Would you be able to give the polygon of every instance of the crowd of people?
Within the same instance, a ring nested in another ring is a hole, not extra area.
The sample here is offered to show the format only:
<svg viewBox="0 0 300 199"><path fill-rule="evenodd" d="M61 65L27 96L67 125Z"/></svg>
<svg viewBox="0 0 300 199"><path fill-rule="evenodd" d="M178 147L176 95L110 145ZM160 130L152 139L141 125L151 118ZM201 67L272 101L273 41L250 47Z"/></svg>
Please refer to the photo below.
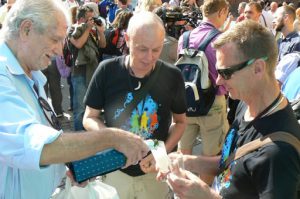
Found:
<svg viewBox="0 0 300 199"><path fill-rule="evenodd" d="M128 0L104 1L50 0L8 0L0 8L0 107L4 109L0 115L0 199L50 198L67 174L73 180L72 173L66 172L66 163L85 158L112 147L126 156L126 165L121 169L102 176L103 182L114 187L121 199L180 198L265 198L300 198L300 126L289 103L300 99L300 21L300 5L259 0L240 2L236 17L228 0L204 0L201 4L195 0L183 1L139 0L135 2ZM213 31L217 32L203 51L207 60L208 80L215 89L213 102L207 114L194 116L186 115L188 107L185 85L186 79L174 62L185 53L184 33L189 30L188 48L197 49ZM161 171L144 140L148 139L164 141L171 163L167 173ZM60 122L64 118L61 78L66 78L69 85L69 109L72 113L74 130L62 129ZM254 149L237 158L234 156L242 149L264 139L272 139L269 143ZM201 150L196 155L193 151L197 139L201 139ZM271 137L280 131L280 136ZM286 141L283 136L290 136Z"/></svg>

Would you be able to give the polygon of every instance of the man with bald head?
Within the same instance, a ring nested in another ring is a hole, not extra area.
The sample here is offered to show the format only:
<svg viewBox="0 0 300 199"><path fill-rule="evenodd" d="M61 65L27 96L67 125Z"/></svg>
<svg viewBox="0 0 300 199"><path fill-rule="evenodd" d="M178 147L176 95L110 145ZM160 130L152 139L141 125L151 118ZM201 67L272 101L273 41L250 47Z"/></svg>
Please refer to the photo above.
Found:
<svg viewBox="0 0 300 199"><path fill-rule="evenodd" d="M168 153L173 150L183 133L185 126L185 113L186 107L184 85L183 79L179 70L172 65L167 64L159 59L163 46L165 34L165 30L161 20L158 16L150 12L144 11L140 11L133 16L130 21L125 36L126 43L130 50L130 55L118 57L101 62L96 71L92 79L85 97L86 109L83 121L84 129L91 130L99 130L107 126L115 127L127 130L146 139L156 139L164 141ZM166 198L168 194L168 188L166 183L156 181L155 164L152 153L135 165L129 167L109 174L104 177L104 182L117 188L118 193L122 199L129 199L136 198L143 199ZM100 113L104 108L104 123L99 117ZM149 89L145 90L145 88L151 81L153 82ZM138 93L142 96L137 101ZM144 89L144 94L140 93Z"/></svg>
<svg viewBox="0 0 300 199"><path fill-rule="evenodd" d="M276 11L278 7L278 3L274 1L272 3L271 1L269 13L274 17Z"/></svg>

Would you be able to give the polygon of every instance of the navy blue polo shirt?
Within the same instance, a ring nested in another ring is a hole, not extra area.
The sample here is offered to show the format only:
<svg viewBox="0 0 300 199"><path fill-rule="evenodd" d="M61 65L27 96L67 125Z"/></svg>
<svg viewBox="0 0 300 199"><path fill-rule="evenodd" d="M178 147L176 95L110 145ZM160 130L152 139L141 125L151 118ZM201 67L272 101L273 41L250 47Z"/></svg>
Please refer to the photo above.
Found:
<svg viewBox="0 0 300 199"><path fill-rule="evenodd" d="M295 51L300 51L300 37L299 33L295 32L292 32L285 37L287 38L280 38L278 41L279 57L279 61L285 55Z"/></svg>

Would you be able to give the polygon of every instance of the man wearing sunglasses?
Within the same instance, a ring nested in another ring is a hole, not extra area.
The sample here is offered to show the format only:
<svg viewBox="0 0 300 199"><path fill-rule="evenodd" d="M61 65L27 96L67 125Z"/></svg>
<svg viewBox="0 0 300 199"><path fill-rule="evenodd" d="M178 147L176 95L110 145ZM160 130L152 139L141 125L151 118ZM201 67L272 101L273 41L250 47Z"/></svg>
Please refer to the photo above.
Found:
<svg viewBox="0 0 300 199"><path fill-rule="evenodd" d="M51 0L18 0L8 14L1 33L0 50L0 163L0 199L48 199L60 183L66 172L64 163L82 159L108 148L114 148L124 154L127 158L126 166L134 164L147 154L148 150L146 145L140 137L119 129L107 128L97 131L86 133L64 133L60 129L52 109L46 101L46 96L43 86L47 80L40 70L44 69L49 65L51 58L62 54L62 46L67 30L67 17L60 2Z"/></svg>
<svg viewBox="0 0 300 199"><path fill-rule="evenodd" d="M174 171L168 175L168 181L177 195L181 198L248 198L254 198L267 199L282 198L297 199L297 186L300 181L300 157L296 149L291 145L277 140L272 144L263 146L243 156L236 160L230 161L229 156L241 147L252 141L282 130L289 135L294 136L293 140L300 141L300 127L286 98L282 95L274 74L277 55L276 42L271 32L259 24L250 20L245 20L223 34L213 43L217 53L218 85L224 85L231 98L241 100L237 110L235 119L227 134L223 147L221 156L210 157L196 156L187 156L181 157L184 161L185 169L189 170ZM212 188L208 187L204 180L197 177L192 173L203 174L216 175ZM178 155L175 154L171 157L176 159Z"/></svg>

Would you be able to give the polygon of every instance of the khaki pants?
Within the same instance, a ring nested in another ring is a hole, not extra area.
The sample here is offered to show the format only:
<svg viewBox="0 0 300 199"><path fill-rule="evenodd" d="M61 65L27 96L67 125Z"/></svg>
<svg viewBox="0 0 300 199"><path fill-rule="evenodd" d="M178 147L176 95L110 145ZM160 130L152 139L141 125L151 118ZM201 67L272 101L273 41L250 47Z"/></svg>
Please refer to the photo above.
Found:
<svg viewBox="0 0 300 199"><path fill-rule="evenodd" d="M156 180L156 173L145 174L145 175L134 177L128 175L120 171L116 171L103 176L103 182L112 186L115 187L121 199L164 199L169 198L170 192L169 194L169 189L166 182L160 182Z"/></svg>
<svg viewBox="0 0 300 199"><path fill-rule="evenodd" d="M226 109L226 100L224 96L216 96L214 103L208 114L206 116L194 117L187 117L187 125L184 133L180 141L178 146L179 150L192 150L197 136L200 136L202 141L202 155L212 156L216 155L220 152L229 126L228 125Z"/></svg>

